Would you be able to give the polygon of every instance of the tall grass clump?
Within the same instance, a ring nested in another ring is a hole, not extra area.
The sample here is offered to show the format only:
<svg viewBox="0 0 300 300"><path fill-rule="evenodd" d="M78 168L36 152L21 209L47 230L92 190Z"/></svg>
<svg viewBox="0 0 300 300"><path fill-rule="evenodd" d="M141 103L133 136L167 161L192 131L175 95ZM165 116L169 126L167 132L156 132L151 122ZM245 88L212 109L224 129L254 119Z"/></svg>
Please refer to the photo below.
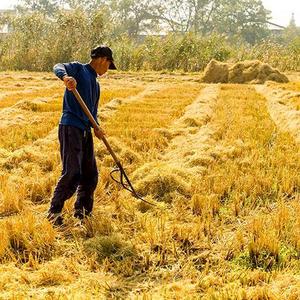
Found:
<svg viewBox="0 0 300 300"><path fill-rule="evenodd" d="M300 39L296 38L288 43L283 44L273 41L266 41L256 44L252 46L246 45L241 45L241 47L235 49L235 53L233 57L232 57L234 61L253 60L259 60L266 63L270 64L272 66L277 68L282 71L300 71Z"/></svg>
<svg viewBox="0 0 300 300"><path fill-rule="evenodd" d="M106 258L114 260L122 260L128 257L132 257L136 254L134 248L123 240L120 236L113 234L108 236L96 236L92 238L85 242L84 246L87 253L92 254L96 254L98 261L102 262L101 261Z"/></svg>
<svg viewBox="0 0 300 300"><path fill-rule="evenodd" d="M159 71L164 70L174 71L175 70L181 70L186 72L191 71L197 71L202 70L211 59L216 59L222 61L226 60L230 57L231 53L230 47L222 36L218 35L213 35L209 37L202 37L192 33L184 35L169 34L164 37L149 36L141 43L136 42L125 35L113 44L117 59L120 63L119 68L126 70L142 70L142 69Z"/></svg>
<svg viewBox="0 0 300 300"><path fill-rule="evenodd" d="M24 212L24 214L12 217L5 221L1 221L1 231L0 236L2 236L0 252L0 259L4 261L7 260L12 260L22 262L28 262L31 257L39 261L42 261L50 259L53 253L55 244L56 232L51 225L46 219L39 218L28 212Z"/></svg>

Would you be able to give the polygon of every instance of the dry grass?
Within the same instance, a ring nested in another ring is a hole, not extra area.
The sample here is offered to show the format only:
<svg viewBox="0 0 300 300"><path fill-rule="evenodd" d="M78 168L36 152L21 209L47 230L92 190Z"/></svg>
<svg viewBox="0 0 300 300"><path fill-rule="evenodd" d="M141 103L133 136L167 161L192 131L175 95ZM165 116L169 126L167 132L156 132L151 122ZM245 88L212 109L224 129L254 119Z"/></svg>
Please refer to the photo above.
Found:
<svg viewBox="0 0 300 300"><path fill-rule="evenodd" d="M300 166L299 147L292 132L283 131L269 108L270 99L265 98L250 85L200 85L192 75L187 76L156 74L122 74L102 79L103 96L100 111L113 110L113 114L107 116L102 123L112 147L120 158L134 184L146 198L159 204L157 208L141 204L110 181L109 174L113 162L100 142L94 141L101 177L96 192L94 216L82 227L76 226L76 221L72 216L74 198L67 202L64 211L67 226L62 230L53 229L44 216L60 172L56 124L59 118L60 97L63 90L60 82L53 81L51 74L19 72L17 84L10 73L0 73L3 111L0 143L0 299L177 299L298 299L300 282L298 273L300 252L299 234L300 230L299 181ZM284 107L289 111L296 109L292 102ZM8 122L9 118L15 120L20 126ZM8 90L17 97L9 99ZM17 118L21 113L23 118L19 124ZM35 119L40 120L38 125L30 122Z"/></svg>
<svg viewBox="0 0 300 300"><path fill-rule="evenodd" d="M284 91L280 89L276 89L273 87L261 86L257 87L257 91L264 95L268 101L268 107L270 114L274 121L277 125L282 131L288 132L295 137L295 139L299 144L300 140L300 114L299 110L300 106L300 93L291 91Z"/></svg>
<svg viewBox="0 0 300 300"><path fill-rule="evenodd" d="M300 92L300 82L298 81L292 81L288 83L282 83L268 82L267 84L268 86L277 88L289 91L296 91Z"/></svg>
<svg viewBox="0 0 300 300"><path fill-rule="evenodd" d="M122 142L124 141L127 146L132 150L143 154L144 161L157 157L162 150L168 145L168 138L158 129L166 128L177 118L182 114L185 107L192 102L202 88L199 84L181 84L156 91L141 98L138 103L134 102L127 105L122 105L115 116L107 121L104 126L109 136L119 137ZM148 118L145 120L145 115Z"/></svg>

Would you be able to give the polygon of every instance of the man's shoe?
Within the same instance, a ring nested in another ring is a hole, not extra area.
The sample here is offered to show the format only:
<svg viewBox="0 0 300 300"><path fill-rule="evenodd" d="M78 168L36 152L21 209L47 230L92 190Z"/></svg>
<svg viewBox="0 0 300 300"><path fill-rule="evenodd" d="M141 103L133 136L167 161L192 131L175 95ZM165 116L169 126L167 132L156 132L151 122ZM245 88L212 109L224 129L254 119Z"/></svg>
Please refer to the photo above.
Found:
<svg viewBox="0 0 300 300"><path fill-rule="evenodd" d="M84 218L84 214L82 210L76 209L74 215L74 217L80 220L83 220Z"/></svg>
<svg viewBox="0 0 300 300"><path fill-rule="evenodd" d="M61 213L53 213L49 212L47 218L53 225L54 226L62 226L63 224L63 219Z"/></svg>
<svg viewBox="0 0 300 300"><path fill-rule="evenodd" d="M82 210L78 209L76 211L75 209L74 217L80 220L83 220L92 216L92 214L90 213L83 212Z"/></svg>

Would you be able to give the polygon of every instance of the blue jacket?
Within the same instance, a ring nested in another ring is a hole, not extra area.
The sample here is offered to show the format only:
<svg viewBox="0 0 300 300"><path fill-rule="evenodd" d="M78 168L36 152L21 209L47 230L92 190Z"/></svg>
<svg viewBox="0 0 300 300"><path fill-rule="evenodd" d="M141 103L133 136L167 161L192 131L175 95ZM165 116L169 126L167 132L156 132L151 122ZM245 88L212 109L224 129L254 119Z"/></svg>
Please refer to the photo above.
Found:
<svg viewBox="0 0 300 300"><path fill-rule="evenodd" d="M53 69L55 75L61 79L66 75L71 76L75 78L77 82L77 89L96 121L98 124L97 117L97 113L100 95L100 86L97 80L97 74L93 68L88 64L82 64L78 62L72 62L70 63L60 63L55 65ZM69 125L74 126L83 130L90 130L92 125L83 111L72 92L66 89L64 94L63 103L63 110L61 119L59 124L65 125Z"/></svg>

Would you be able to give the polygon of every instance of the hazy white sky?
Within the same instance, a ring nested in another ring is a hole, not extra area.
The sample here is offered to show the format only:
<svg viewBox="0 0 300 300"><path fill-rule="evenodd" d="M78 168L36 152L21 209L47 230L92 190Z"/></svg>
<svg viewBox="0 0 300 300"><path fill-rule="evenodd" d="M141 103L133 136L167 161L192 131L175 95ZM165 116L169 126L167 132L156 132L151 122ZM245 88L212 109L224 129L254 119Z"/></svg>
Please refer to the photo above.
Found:
<svg viewBox="0 0 300 300"><path fill-rule="evenodd" d="M295 13L295 17L297 25L300 26L300 1L298 0L262 0L262 1L264 5L267 9L272 11L272 17L273 17L272 21L279 24L284 26L288 25L292 15L292 13ZM20 2L20 0L0 0L0 9L13 8L13 6Z"/></svg>

